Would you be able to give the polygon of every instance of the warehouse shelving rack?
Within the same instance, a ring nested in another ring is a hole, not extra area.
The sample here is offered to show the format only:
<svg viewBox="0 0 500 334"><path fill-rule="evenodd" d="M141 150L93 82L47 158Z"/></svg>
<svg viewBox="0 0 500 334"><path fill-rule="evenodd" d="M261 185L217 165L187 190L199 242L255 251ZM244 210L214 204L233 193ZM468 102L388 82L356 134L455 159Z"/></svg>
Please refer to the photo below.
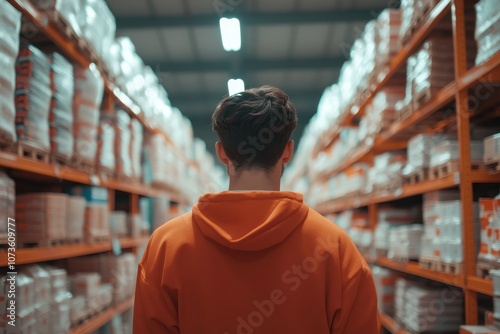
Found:
<svg viewBox="0 0 500 334"><path fill-rule="evenodd" d="M131 214L139 213L139 196L153 197L168 196L171 201L186 205L190 204L188 199L178 189L168 188L160 188L138 184L126 183L119 180L98 175L92 175L68 166L52 164L21 157L14 153L0 150L0 168L8 169L11 175L17 178L30 180L35 179L57 187L63 182L69 182L86 185L101 186L108 189L110 211L114 209L115 196L117 191L129 194L129 205ZM102 64L96 56L82 46L77 39L71 38L61 30L49 15L40 11L27 0L9 0L7 1L23 14L24 20L32 24L72 62L81 66L86 67L97 61ZM175 145L169 135L154 127L146 121L138 105L114 83L113 79L107 75L107 71L99 68L105 84L103 104L109 110L114 110L114 105L118 104L134 118L140 121L146 131L153 134L159 134L164 137L169 147L175 154L178 159L202 173L201 166L189 159L187 155ZM16 250L16 265L45 262L113 251L117 248L111 241L97 244L80 244L20 249ZM108 322L117 314L121 314L133 306L133 298L118 305L113 306L77 327L71 330L71 334L83 334L90 333L98 329ZM124 238L118 240L121 248L130 250L135 253L146 244L148 237ZM0 267L7 267L7 252L0 250Z"/></svg>
<svg viewBox="0 0 500 334"><path fill-rule="evenodd" d="M426 127L429 133L437 133L443 129L452 126L457 128L460 151L459 171L443 178L403 186L399 192L384 196L378 195L368 195L328 200L317 205L316 209L324 215L367 206L371 228L375 229L377 222L377 205L437 190L459 187L462 204L461 212L463 224L464 273L458 275L421 268L417 262L401 263L382 257L377 258L375 262L383 267L461 288L464 292L465 300L465 325L476 325L478 321L477 293L493 296L492 281L476 276L476 256L475 249L472 205L473 201L473 185L483 183L500 183L500 174L492 174L482 170L472 170L470 154L470 119L478 115L481 110L471 113L469 107L469 90L480 84L500 82L500 52L496 53L487 61L470 69L467 68L465 15L466 7L475 3L467 0L441 0L430 13L427 19L391 61L389 69L384 79L363 96L355 113L346 113L313 153L329 150L338 138L342 127L356 124L373 98L405 64L407 60L429 36L440 21L447 15L451 15L454 51L455 80L444 87L433 96L430 101L413 112L408 118L395 122L385 131L379 134L371 147L361 147L350 155L342 164L317 177L314 182L323 183L332 176L341 172L358 162L372 162L374 155L393 150L406 148L409 139ZM400 334L406 333L395 320L386 315L382 315L382 324L389 332ZM453 117L441 118L435 116L454 101L456 105L456 113ZM484 105L489 107L500 102L497 95L488 101L484 101Z"/></svg>

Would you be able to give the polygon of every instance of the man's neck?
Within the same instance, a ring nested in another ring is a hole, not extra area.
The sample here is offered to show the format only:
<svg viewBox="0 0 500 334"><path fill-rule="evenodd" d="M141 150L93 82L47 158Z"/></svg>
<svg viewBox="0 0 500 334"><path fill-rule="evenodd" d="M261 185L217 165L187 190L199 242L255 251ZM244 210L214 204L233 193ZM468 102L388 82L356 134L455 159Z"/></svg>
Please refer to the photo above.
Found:
<svg viewBox="0 0 500 334"><path fill-rule="evenodd" d="M280 191L280 185L281 173L276 170L271 171L253 170L245 170L233 175L232 176L230 172L230 178L229 191Z"/></svg>

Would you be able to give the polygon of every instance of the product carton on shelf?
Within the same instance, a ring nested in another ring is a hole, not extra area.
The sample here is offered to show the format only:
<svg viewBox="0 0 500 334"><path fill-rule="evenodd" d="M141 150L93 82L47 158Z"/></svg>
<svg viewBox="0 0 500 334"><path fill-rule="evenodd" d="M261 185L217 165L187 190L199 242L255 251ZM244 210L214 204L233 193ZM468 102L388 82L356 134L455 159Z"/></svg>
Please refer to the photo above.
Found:
<svg viewBox="0 0 500 334"><path fill-rule="evenodd" d="M15 182L4 173L0 171L0 244L7 244L7 237L9 218L15 219Z"/></svg>
<svg viewBox="0 0 500 334"><path fill-rule="evenodd" d="M378 307L379 311L390 316L393 316L395 311L395 287L396 281L400 275L395 272L378 266L373 266L372 272L377 293L378 299Z"/></svg>
<svg viewBox="0 0 500 334"><path fill-rule="evenodd" d="M112 120L108 117L101 116L99 124L98 139L98 147L99 145L97 160L97 166L100 172L105 172L110 176L114 175L116 169L115 148L115 129Z"/></svg>
<svg viewBox="0 0 500 334"><path fill-rule="evenodd" d="M73 297L70 302L70 318L71 324L75 324L86 317L87 312L86 303L86 298L83 296L73 296Z"/></svg>
<svg viewBox="0 0 500 334"><path fill-rule="evenodd" d="M122 237L128 235L127 213L123 211L115 211L110 214L110 221L111 233L113 236Z"/></svg>
<svg viewBox="0 0 500 334"><path fill-rule="evenodd" d="M31 194L25 194L17 196L16 205L16 213L17 235L20 245L36 244L40 246L48 246L59 243L65 240L66 236L66 230L67 206L68 195L57 193L35 193Z"/></svg>
<svg viewBox="0 0 500 334"><path fill-rule="evenodd" d="M50 299L53 300L57 298L58 296L63 295L67 292L67 287L68 281L67 276L67 272L65 269L53 267L47 265L43 265L42 268L48 272L50 276L51 288L51 295Z"/></svg>
<svg viewBox="0 0 500 334"><path fill-rule="evenodd" d="M51 314L50 321L50 326L51 328L50 333L68 333L71 325L70 316L71 299L72 297L71 293L66 292L57 296L51 303L50 314Z"/></svg>
<svg viewBox="0 0 500 334"><path fill-rule="evenodd" d="M49 56L51 67L50 73L52 94L49 113L50 136L51 146L51 153L58 161L68 162L71 158L73 154L74 139L73 138L73 109L74 87L73 67L61 54L54 53Z"/></svg>
<svg viewBox="0 0 500 334"><path fill-rule="evenodd" d="M86 305L87 309L91 310L100 311L98 300L99 296L99 288L101 284L101 275L98 273L85 273L81 272L70 277L71 291L73 295L78 296L84 296L86 300Z"/></svg>
<svg viewBox="0 0 500 334"><path fill-rule="evenodd" d="M433 147L430 152L430 159L429 163L430 167L434 167L450 163L458 162L459 156L459 145L458 141L452 140L447 140ZM470 143L471 163L474 165L481 165L483 160L484 152L484 147L482 141L471 141Z"/></svg>
<svg viewBox="0 0 500 334"><path fill-rule="evenodd" d="M479 198L481 228L479 253L478 258L479 262L483 262L493 268L500 268L500 198Z"/></svg>
<svg viewBox="0 0 500 334"><path fill-rule="evenodd" d="M17 55L19 48L19 41L21 22L21 14L6 1L0 1L0 68L2 68L0 75L0 143L2 145L13 143L16 139L15 119L16 111L13 97L15 93L16 85L16 74L15 67Z"/></svg>
<svg viewBox="0 0 500 334"><path fill-rule="evenodd" d="M483 160L485 164L495 164L500 164L500 133L497 133L497 134L484 138L484 153ZM498 166L497 169L499 168Z"/></svg>
<svg viewBox="0 0 500 334"><path fill-rule="evenodd" d="M500 30L499 26L500 18L500 5L498 1L492 0L481 0L475 5L476 11L476 21L475 36L478 46L477 56L475 60L476 65L485 61L500 50Z"/></svg>
<svg viewBox="0 0 500 334"><path fill-rule="evenodd" d="M116 172L119 177L133 178L133 173L131 155L131 147L132 135L130 125L131 127L131 120L129 115L123 110L119 110L116 112L115 127L115 150Z"/></svg>
<svg viewBox="0 0 500 334"><path fill-rule="evenodd" d="M20 273L15 276L15 299L11 298L9 295L10 286L11 282L7 280L12 276L9 276L0 277L0 283L5 288L0 290L0 332L10 333L10 330L4 331L10 327L7 325L7 321L13 320L7 315L15 315L16 330L19 330L19 333L23 333L27 332L34 333L34 326L36 325L35 312L35 285L34 279L24 274ZM12 313L9 308L11 304L10 300L15 300L15 309Z"/></svg>
<svg viewBox="0 0 500 334"><path fill-rule="evenodd" d="M68 203L66 223L66 239L70 241L83 241L84 237L84 232L85 212L86 202L84 197L78 196L68 196Z"/></svg>
<svg viewBox="0 0 500 334"><path fill-rule="evenodd" d="M75 66L74 69L75 85L73 114L74 120L73 134L74 136L74 151L73 149L74 159L79 163L83 163L87 166L94 167L97 150L97 131L99 123L100 109L104 91L104 82L99 72L93 64L86 68Z"/></svg>
<svg viewBox="0 0 500 334"><path fill-rule="evenodd" d="M16 109L16 128L17 138L24 143L25 147L38 152L48 153L50 149L49 130L49 110L52 93L50 87L50 63L48 57L38 49L31 45L20 51L16 64L16 93L15 97Z"/></svg>

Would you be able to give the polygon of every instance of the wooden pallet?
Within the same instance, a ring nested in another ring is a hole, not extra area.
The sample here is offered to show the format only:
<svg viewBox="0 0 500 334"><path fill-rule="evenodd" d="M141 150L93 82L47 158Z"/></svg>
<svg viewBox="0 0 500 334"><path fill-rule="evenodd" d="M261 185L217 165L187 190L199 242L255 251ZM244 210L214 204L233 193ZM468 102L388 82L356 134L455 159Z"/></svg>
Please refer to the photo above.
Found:
<svg viewBox="0 0 500 334"><path fill-rule="evenodd" d="M443 178L449 176L449 175L459 171L459 161L449 161L445 163L434 167L430 167L429 172L429 179L432 180ZM484 163L479 162L474 162L470 165L472 170L478 170L485 169Z"/></svg>
<svg viewBox="0 0 500 334"><path fill-rule="evenodd" d="M409 117L413 112L413 107L412 103L409 103L404 106L403 106L399 112L399 119L402 120L403 120Z"/></svg>
<svg viewBox="0 0 500 334"><path fill-rule="evenodd" d="M425 168L423 168L412 173L408 175L404 176L404 184L416 184L424 181L428 179L429 177L429 169L424 167Z"/></svg>
<svg viewBox="0 0 500 334"><path fill-rule="evenodd" d="M489 172L493 173L497 173L500 172L500 161L486 161L485 164Z"/></svg>
<svg viewBox="0 0 500 334"><path fill-rule="evenodd" d="M40 147L33 143L29 143L25 141L19 140L13 147L14 151L18 156L31 159L40 162L49 163L49 154L48 150Z"/></svg>
<svg viewBox="0 0 500 334"><path fill-rule="evenodd" d="M435 256L423 256L419 257L419 266L422 268L435 271L438 271L438 266L439 268L438 262L440 262L439 258Z"/></svg>
<svg viewBox="0 0 500 334"><path fill-rule="evenodd" d="M109 235L107 236L86 236L85 239L86 243L94 244L97 243L101 243L110 242L111 238L111 236Z"/></svg>
<svg viewBox="0 0 500 334"><path fill-rule="evenodd" d="M130 176L128 176L121 174L115 174L115 178L121 182L130 184L134 184L139 183L139 178Z"/></svg>
<svg viewBox="0 0 500 334"><path fill-rule="evenodd" d="M403 264L407 264L411 259L405 256L397 255L395 255L389 259L395 262Z"/></svg>
<svg viewBox="0 0 500 334"><path fill-rule="evenodd" d="M439 91L440 87L432 86L427 88L423 89L415 94L412 99L413 110L416 110L431 100L434 95Z"/></svg>
<svg viewBox="0 0 500 334"><path fill-rule="evenodd" d="M463 263L451 263L445 262L434 256L421 256L419 259L419 266L422 268L435 271L453 274L457 275L463 273Z"/></svg>
<svg viewBox="0 0 500 334"><path fill-rule="evenodd" d="M476 272L477 276L482 278L489 279L490 277L489 271L493 269L500 269L500 265L499 263L483 261L479 260L476 264Z"/></svg>
<svg viewBox="0 0 500 334"><path fill-rule="evenodd" d="M72 40L76 40L79 38L71 26L63 16L56 10L46 10L45 13L46 13L48 18L49 18L49 21L57 27L58 31L62 32L67 39Z"/></svg>
<svg viewBox="0 0 500 334"><path fill-rule="evenodd" d="M63 239L45 239L47 240L28 241L30 242L24 241L19 242L20 246L24 248L45 247L55 247L60 246L65 244L65 240Z"/></svg>
<svg viewBox="0 0 500 334"><path fill-rule="evenodd" d="M382 195L392 194L397 192L402 188L403 182L401 181L395 181L385 184L375 185L373 186L373 190L374 194L384 196Z"/></svg>
<svg viewBox="0 0 500 334"><path fill-rule="evenodd" d="M62 154L56 153L51 153L50 156L50 162L53 163L70 166L69 165L71 164L71 157L66 156Z"/></svg>
<svg viewBox="0 0 500 334"><path fill-rule="evenodd" d="M90 174L94 174L95 170L95 167L94 162L90 161L77 157L72 157L70 164L70 166L83 172Z"/></svg>
<svg viewBox="0 0 500 334"><path fill-rule="evenodd" d="M64 243L68 245L72 245L79 244L83 243L83 238L68 238L64 240Z"/></svg>

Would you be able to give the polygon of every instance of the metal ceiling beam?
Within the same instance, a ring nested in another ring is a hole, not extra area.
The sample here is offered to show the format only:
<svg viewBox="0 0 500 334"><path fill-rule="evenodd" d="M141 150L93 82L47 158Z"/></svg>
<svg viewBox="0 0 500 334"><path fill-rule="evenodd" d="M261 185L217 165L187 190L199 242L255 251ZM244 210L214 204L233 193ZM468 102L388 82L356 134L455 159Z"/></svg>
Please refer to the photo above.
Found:
<svg viewBox="0 0 500 334"><path fill-rule="evenodd" d="M266 71L273 70L322 69L339 69L346 60L345 57L337 57L333 58L312 58L306 59L276 60L241 59L241 71L246 72ZM231 59L218 61L200 61L178 62L147 62L152 69L158 73L171 73L194 72L227 72L231 71Z"/></svg>
<svg viewBox="0 0 500 334"><path fill-rule="evenodd" d="M170 94L169 98L174 106L180 107L190 105L203 103L215 107L215 103L216 103L226 96L225 94L218 94L212 93L210 94L204 93L202 94ZM322 93L322 89L313 90L309 90L297 91L285 91L289 97L293 104L295 102L299 104L310 103L318 104L318 103Z"/></svg>
<svg viewBox="0 0 500 334"><path fill-rule="evenodd" d="M330 11L295 12L289 13L237 13L227 12L227 17L238 17L242 24L247 26L252 25L298 24L344 23L366 21L376 18L384 8L372 8L370 9L346 9ZM153 17L149 16L125 17L117 17L117 29L142 29L196 26L203 26L218 25L220 16L215 13L208 15L184 16L165 16Z"/></svg>

